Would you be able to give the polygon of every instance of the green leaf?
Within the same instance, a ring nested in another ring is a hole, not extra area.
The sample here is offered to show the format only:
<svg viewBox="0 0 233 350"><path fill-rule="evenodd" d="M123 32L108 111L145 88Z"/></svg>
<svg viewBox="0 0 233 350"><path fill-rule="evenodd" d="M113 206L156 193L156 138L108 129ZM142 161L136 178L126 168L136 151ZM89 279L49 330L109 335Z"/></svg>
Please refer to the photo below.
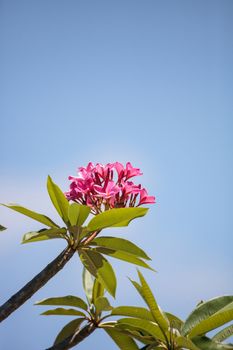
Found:
<svg viewBox="0 0 233 350"><path fill-rule="evenodd" d="M186 335L190 333L190 331L203 321L207 319L233 301L233 296L222 296L220 297L214 298L206 302L204 302L198 305L191 313L188 317L183 326L181 331L182 335Z"/></svg>
<svg viewBox="0 0 233 350"><path fill-rule="evenodd" d="M85 318L85 314L82 312L75 309L69 308L71 309L59 308L55 308L57 309L48 310L40 314L43 315L53 315L70 316L84 316Z"/></svg>
<svg viewBox="0 0 233 350"><path fill-rule="evenodd" d="M156 323L141 319L135 318L123 318L117 321L117 322L119 325L124 324L122 325L127 325L137 328L135 329L143 330L152 335L156 340L157 338L163 341L165 341L165 339L164 335L159 327Z"/></svg>
<svg viewBox="0 0 233 350"><path fill-rule="evenodd" d="M138 271L138 275L141 283L141 294L144 300L148 306L154 318L154 319L158 324L164 331L168 331L169 326L169 322L166 316L163 312L158 305L150 288L140 271Z"/></svg>
<svg viewBox="0 0 233 350"><path fill-rule="evenodd" d="M120 306L113 309L111 314L114 315L124 316L128 316L136 318L139 318L151 321L154 321L153 317L151 314L151 312L146 309L142 307L130 306Z"/></svg>
<svg viewBox="0 0 233 350"><path fill-rule="evenodd" d="M80 308L86 311L88 308L86 303L85 302L85 301L78 297L70 295L67 296L47 298L42 300L35 303L35 305L59 305L72 306Z"/></svg>
<svg viewBox="0 0 233 350"><path fill-rule="evenodd" d="M98 298L97 298L95 302L95 307L97 312L100 313L103 311L111 311L113 307L110 304L107 298L102 296Z"/></svg>
<svg viewBox="0 0 233 350"><path fill-rule="evenodd" d="M2 231L6 230L6 227L5 227L1 225L0 226L0 231Z"/></svg>
<svg viewBox="0 0 233 350"><path fill-rule="evenodd" d="M106 328L105 330L106 332L112 339L121 350L137 350L139 349L137 345L133 339L127 335L123 334L120 332L112 328Z"/></svg>
<svg viewBox="0 0 233 350"><path fill-rule="evenodd" d="M230 325L226 327L216 334L212 339L213 341L217 342L221 342L225 340L233 335L233 324L231 325Z"/></svg>
<svg viewBox="0 0 233 350"><path fill-rule="evenodd" d="M83 286L86 296L87 300L89 304L92 304L92 296L94 284L94 278L92 274L84 267L83 270L82 278L83 282Z"/></svg>
<svg viewBox="0 0 233 350"><path fill-rule="evenodd" d="M180 331L184 323L183 321L176 316L170 313L166 312L165 313L165 314L168 320L171 327L174 328L175 328Z"/></svg>
<svg viewBox="0 0 233 350"><path fill-rule="evenodd" d="M66 229L64 228L53 228L51 229L44 229L37 231L33 232L29 232L25 234L24 235L21 243L28 243L46 240L53 239L59 239L64 238L65 232L66 234Z"/></svg>
<svg viewBox="0 0 233 350"><path fill-rule="evenodd" d="M52 180L50 176L48 176L47 183L47 189L51 200L60 217L61 217L66 224L69 224L68 213L69 207L69 203L65 196L61 190Z"/></svg>
<svg viewBox="0 0 233 350"><path fill-rule="evenodd" d="M58 225L53 222L50 218L42 214L37 213L19 205L20 204L1 204L1 205L11 209L24 215L33 219L34 220L39 222L47 226L52 228L55 227L59 227Z"/></svg>
<svg viewBox="0 0 233 350"><path fill-rule="evenodd" d="M202 335L225 324L228 322L233 320L233 302L232 302L214 314L198 323L189 333L189 337L192 337L198 335Z"/></svg>
<svg viewBox="0 0 233 350"><path fill-rule="evenodd" d="M89 249L80 249L79 252L80 258L83 264L88 271L95 277L99 280L99 281L112 296L115 297L116 287L116 279L115 274L109 262L100 254L99 253Z"/></svg>
<svg viewBox="0 0 233 350"><path fill-rule="evenodd" d="M113 237L98 237L93 240L92 240L90 244L111 249L116 251L120 251L128 253L147 260L151 260L148 256L143 250L133 243L125 239Z"/></svg>
<svg viewBox="0 0 233 350"><path fill-rule="evenodd" d="M192 342L195 343L196 347L197 345L199 349L204 350L233 350L233 345L231 344L224 344L215 342L207 337L205 336L201 336L203 337L196 337L192 338Z"/></svg>
<svg viewBox="0 0 233 350"><path fill-rule="evenodd" d="M191 350L200 350L192 341L185 337L180 336L176 338L175 337L175 342L177 345L179 349L183 349L183 348Z"/></svg>
<svg viewBox="0 0 233 350"><path fill-rule="evenodd" d="M98 247L92 250L96 251L99 252L99 253L107 255L117 259L125 261L142 267L147 268L153 271L155 271L155 270L142 260L131 254L129 254L123 251L116 251L112 249L102 247Z"/></svg>
<svg viewBox="0 0 233 350"><path fill-rule="evenodd" d="M69 205L68 216L69 220L72 226L82 226L85 221L87 218L91 210L91 208L85 205L83 205L76 203L72 203Z"/></svg>
<svg viewBox="0 0 233 350"><path fill-rule="evenodd" d="M55 345L61 342L67 338L68 337L74 334L79 330L81 323L86 319L84 318L78 318L70 322L64 327L62 329L57 336L55 340L54 345Z"/></svg>
<svg viewBox="0 0 233 350"><path fill-rule="evenodd" d="M104 296L104 292L105 290L103 285L96 279L95 279L92 292L92 301L94 305L96 301L99 297L100 297Z"/></svg>
<svg viewBox="0 0 233 350"><path fill-rule="evenodd" d="M115 208L110 210L109 210L99 214L94 217L89 223L87 227L87 229L91 232L103 229L109 227L118 227L127 226L130 222L132 220L138 217L144 216L147 213L148 209L146 208Z"/></svg>

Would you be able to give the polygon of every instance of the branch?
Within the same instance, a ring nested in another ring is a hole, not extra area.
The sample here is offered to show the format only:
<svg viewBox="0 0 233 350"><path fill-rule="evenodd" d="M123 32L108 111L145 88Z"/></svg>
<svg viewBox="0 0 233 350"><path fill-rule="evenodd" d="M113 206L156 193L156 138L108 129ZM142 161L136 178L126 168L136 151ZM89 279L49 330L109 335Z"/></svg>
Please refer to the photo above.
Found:
<svg viewBox="0 0 233 350"><path fill-rule="evenodd" d="M67 246L62 252L37 275L21 289L0 307L0 323L5 319L13 312L17 309L23 304L34 294L44 285L57 273L61 270L74 254L76 250L69 246Z"/></svg>
<svg viewBox="0 0 233 350"><path fill-rule="evenodd" d="M82 341L92 333L94 332L97 327L93 324L88 324L77 333L70 336L65 339L61 342L51 347L46 349L47 350L66 350L71 348L78 344Z"/></svg>

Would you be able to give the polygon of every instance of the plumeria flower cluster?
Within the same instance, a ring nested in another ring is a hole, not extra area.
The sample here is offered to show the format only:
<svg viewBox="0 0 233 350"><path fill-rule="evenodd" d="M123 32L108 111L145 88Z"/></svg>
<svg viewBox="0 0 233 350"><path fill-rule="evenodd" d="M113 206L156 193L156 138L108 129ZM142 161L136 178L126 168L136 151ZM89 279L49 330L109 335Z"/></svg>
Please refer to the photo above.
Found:
<svg viewBox="0 0 233 350"><path fill-rule="evenodd" d="M142 188L141 184L137 185L132 181L132 178L142 174L139 168L134 168L129 161L125 167L119 162L111 163L104 165L98 163L95 165L91 162L85 167L78 167L78 176L69 176L68 180L71 180L70 189L69 191L65 193L67 199L82 204L90 206L93 214L97 214L101 212L112 208L129 207L139 206L143 204L155 203L155 196L149 196L146 189Z"/></svg>

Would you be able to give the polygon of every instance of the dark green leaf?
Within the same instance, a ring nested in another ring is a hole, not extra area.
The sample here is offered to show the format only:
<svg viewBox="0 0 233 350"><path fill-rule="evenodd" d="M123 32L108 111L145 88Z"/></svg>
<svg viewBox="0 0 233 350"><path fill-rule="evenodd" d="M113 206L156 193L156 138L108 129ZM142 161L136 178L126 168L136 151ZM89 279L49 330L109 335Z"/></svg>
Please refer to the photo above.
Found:
<svg viewBox="0 0 233 350"><path fill-rule="evenodd" d="M231 325L230 325L226 327L216 334L212 339L213 341L217 342L221 342L225 340L233 335L233 324Z"/></svg>
<svg viewBox="0 0 233 350"><path fill-rule="evenodd" d="M233 320L233 302L231 302L217 312L205 319L200 322L189 332L189 336L192 337L198 335L202 335L225 324Z"/></svg>
<svg viewBox="0 0 233 350"><path fill-rule="evenodd" d="M147 260L151 260L148 256L143 250L133 243L125 239L113 237L97 237L89 244L94 245L96 245L101 247L105 247L116 251L122 251L142 258Z"/></svg>
<svg viewBox="0 0 233 350"><path fill-rule="evenodd" d="M183 349L183 348L191 350L200 350L191 340L185 337L179 336L177 337L176 337L175 341L176 345L177 343L178 349Z"/></svg>
<svg viewBox="0 0 233 350"><path fill-rule="evenodd" d="M80 298L75 296L69 295L67 296L59 297L55 297L44 299L35 303L35 305L57 305L74 306L80 308L84 310L87 310L87 304Z"/></svg>
<svg viewBox="0 0 233 350"><path fill-rule="evenodd" d="M69 207L68 214L69 220L72 226L73 225L82 226L85 221L87 218L91 210L91 208L85 205L83 205L76 203L71 203Z"/></svg>
<svg viewBox="0 0 233 350"><path fill-rule="evenodd" d="M42 214L32 211L17 204L0 204L15 211L20 213L37 221L44 224L45 225L52 228L53 227L59 227L58 225L53 222L50 218Z"/></svg>
<svg viewBox="0 0 233 350"><path fill-rule="evenodd" d="M6 227L5 227L1 225L0 226L0 231L2 231L6 230Z"/></svg>
<svg viewBox="0 0 233 350"><path fill-rule="evenodd" d="M165 314L167 318L169 321L169 323L172 328L175 328L179 330L180 332L182 325L183 327L184 322L176 316L170 313L166 312L165 313Z"/></svg>
<svg viewBox="0 0 233 350"><path fill-rule="evenodd" d="M215 342L207 337L205 336L201 336L203 337L196 337L192 338L192 341L199 349L204 350L233 350L233 345L231 344L224 344Z"/></svg>
<svg viewBox="0 0 233 350"><path fill-rule="evenodd" d="M154 318L154 319L158 324L164 331L168 331L169 326L169 322L166 316L163 312L158 305L150 288L140 271L138 271L139 279L140 277L141 287L141 294L144 300L148 306Z"/></svg>
<svg viewBox="0 0 233 350"><path fill-rule="evenodd" d="M69 207L69 203L65 196L61 190L52 180L50 176L48 176L47 185L48 192L51 200L60 217L61 217L66 224L69 224L68 213Z"/></svg>
<svg viewBox="0 0 233 350"><path fill-rule="evenodd" d="M165 339L164 335L159 327L156 323L141 319L135 318L123 318L117 321L117 323L121 325L122 324L131 326L137 328L135 329L143 330L152 335L156 340L157 338L163 341L165 341Z"/></svg>
<svg viewBox="0 0 233 350"><path fill-rule="evenodd" d="M132 220L138 217L144 216L147 213L148 209L146 208L115 208L110 210L109 210L99 214L94 217L89 223L87 227L87 229L91 232L103 229L109 227L118 227L127 226L130 222Z"/></svg>
<svg viewBox="0 0 233 350"><path fill-rule="evenodd" d="M191 330L195 327L201 322L207 319L214 314L232 302L233 302L233 296L223 296L215 298L214 298L206 302L204 302L198 305L191 313L188 317L183 326L181 331L182 335L186 335L190 333Z"/></svg>
<svg viewBox="0 0 233 350"><path fill-rule="evenodd" d="M112 307L109 302L107 298L105 297L100 296L100 297L96 299L95 304L95 306L97 313L101 313L103 311L111 311L112 309Z"/></svg>
<svg viewBox="0 0 233 350"><path fill-rule="evenodd" d="M92 234L88 231L87 227L82 227L79 235L79 241L80 241L84 238Z"/></svg>
<svg viewBox="0 0 233 350"><path fill-rule="evenodd" d="M62 329L57 336L55 340L54 344L57 344L61 342L68 337L74 334L79 330L81 323L86 319L84 318L78 318L70 322L63 328Z"/></svg>
<svg viewBox="0 0 233 350"><path fill-rule="evenodd" d="M116 251L112 249L102 247L98 247L92 250L96 251L99 252L99 253L107 255L117 259L125 261L142 267L147 268L153 271L155 271L155 270L142 260L131 254L129 254L123 251Z"/></svg>
<svg viewBox="0 0 233 350"><path fill-rule="evenodd" d="M46 240L53 239L55 239L64 238L65 232L66 234L66 229L64 228L53 228L51 229L43 229L36 232L29 232L25 234L24 235L22 239L22 243L28 243Z"/></svg>
<svg viewBox="0 0 233 350"><path fill-rule="evenodd" d="M120 332L112 328L106 328L105 330L107 333L117 345L121 350L137 350L139 349L137 345L133 339L127 335L123 334Z"/></svg>
<svg viewBox="0 0 233 350"><path fill-rule="evenodd" d="M115 274L111 266L107 260L100 254L92 250L88 249L80 249L79 252L80 258L83 264L88 271L95 277L99 280L99 281L112 296L115 297L116 287L116 279Z"/></svg>
<svg viewBox="0 0 233 350"><path fill-rule="evenodd" d="M103 285L96 279L95 278L92 294L92 301L95 305L95 303L97 299L98 298L104 296L104 292L105 290Z"/></svg>
<svg viewBox="0 0 233 350"><path fill-rule="evenodd" d="M69 308L71 309L59 308L55 308L57 309L48 310L40 314L43 315L52 315L69 316L84 316L85 318L85 314L82 312L75 309Z"/></svg>
<svg viewBox="0 0 233 350"><path fill-rule="evenodd" d="M151 312L146 309L142 307L128 306L120 306L113 309L111 314L114 315L124 316L128 316L136 318L139 318L151 321L154 321L153 317L151 314Z"/></svg>

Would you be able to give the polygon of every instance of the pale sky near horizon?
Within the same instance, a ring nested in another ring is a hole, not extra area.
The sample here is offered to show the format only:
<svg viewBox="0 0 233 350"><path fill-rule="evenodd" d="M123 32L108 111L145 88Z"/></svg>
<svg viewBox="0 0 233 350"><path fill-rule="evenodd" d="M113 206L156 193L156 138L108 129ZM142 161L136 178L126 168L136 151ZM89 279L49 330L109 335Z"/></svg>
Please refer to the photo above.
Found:
<svg viewBox="0 0 233 350"><path fill-rule="evenodd" d="M232 210L233 185L232 139L233 51L232 39L233 29L233 2L229 0L168 0L70 1L0 0L0 54L1 178L0 203L16 202L56 218L56 214L49 201L46 191L46 178L49 173L65 192L68 187L68 175L75 174L78 166L86 165L89 161L104 163L118 161L125 163L130 160L134 166L140 167L144 174L138 181L146 187L151 195L155 195L157 203L151 206L147 216L134 222L127 228L107 232L132 240L146 250L153 260L152 265L158 272L143 271L162 308L185 318L199 300L232 293L233 288L232 269L233 265ZM44 317L38 315L44 308L32 305L36 300L51 296L73 294L84 297L81 286L81 264L74 258L61 272L0 326L0 348L7 350L42 350L51 345L61 327L71 319L67 317ZM38 272L63 249L65 243L51 241L25 245L19 245L24 233L42 226L5 208L0 208L0 223L9 228L0 235L0 304ZM126 277L136 278L136 268L122 262L112 261L118 277L117 298L113 305L144 305L131 285ZM80 350L99 349L118 349L106 335L98 331L80 345Z"/></svg>

